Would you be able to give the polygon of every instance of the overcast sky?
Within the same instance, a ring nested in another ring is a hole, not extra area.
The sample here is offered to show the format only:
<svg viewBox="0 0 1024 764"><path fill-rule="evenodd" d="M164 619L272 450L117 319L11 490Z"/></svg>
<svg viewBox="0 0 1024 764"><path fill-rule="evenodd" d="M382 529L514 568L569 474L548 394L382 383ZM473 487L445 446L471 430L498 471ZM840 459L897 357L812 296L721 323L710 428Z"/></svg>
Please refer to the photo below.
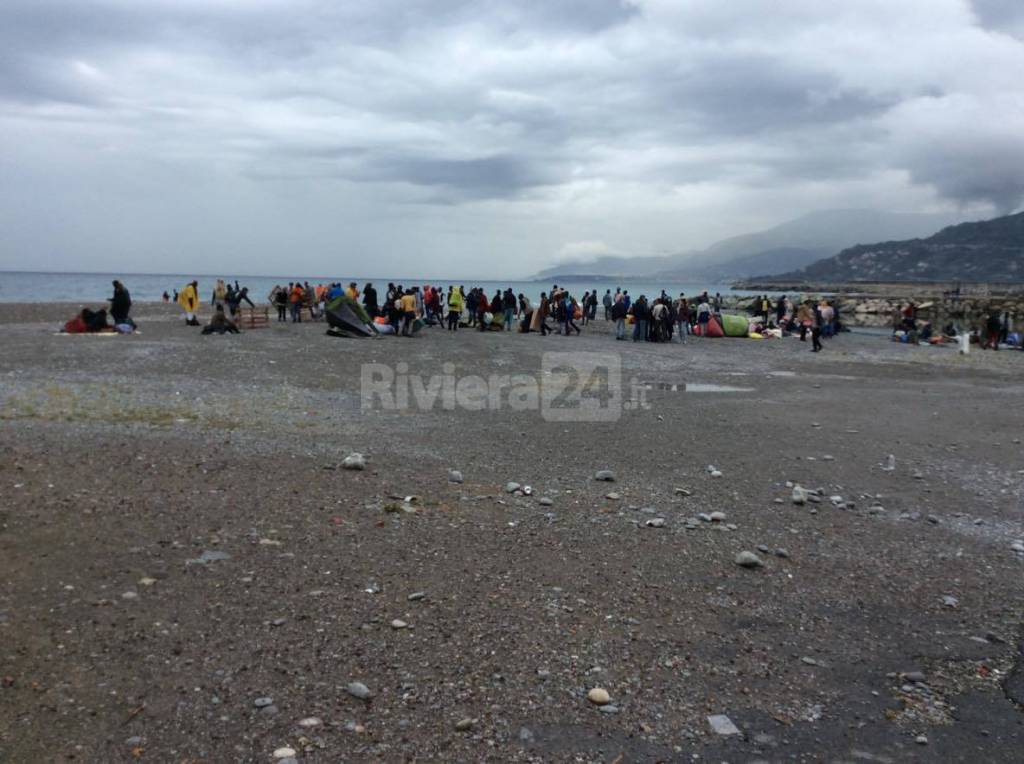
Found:
<svg viewBox="0 0 1024 764"><path fill-rule="evenodd" d="M764 228L815 209L853 207L929 212L959 210L973 218L1016 210L1024 199L1024 6L1023 0L629 0L1 0L0 5L0 268L362 276L515 277L578 255L609 253L647 255L689 250L728 236Z"/></svg>

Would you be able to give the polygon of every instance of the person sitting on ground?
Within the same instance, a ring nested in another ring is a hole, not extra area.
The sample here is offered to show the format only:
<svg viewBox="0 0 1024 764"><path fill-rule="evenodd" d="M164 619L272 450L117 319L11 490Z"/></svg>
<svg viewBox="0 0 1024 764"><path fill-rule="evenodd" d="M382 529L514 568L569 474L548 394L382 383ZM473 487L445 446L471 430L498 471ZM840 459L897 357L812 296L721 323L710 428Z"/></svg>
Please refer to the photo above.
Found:
<svg viewBox="0 0 1024 764"><path fill-rule="evenodd" d="M208 324L202 330L202 335L217 334L222 335L226 333L238 334L239 330L235 323L228 319L225 314L222 306L218 306L215 311Z"/></svg>

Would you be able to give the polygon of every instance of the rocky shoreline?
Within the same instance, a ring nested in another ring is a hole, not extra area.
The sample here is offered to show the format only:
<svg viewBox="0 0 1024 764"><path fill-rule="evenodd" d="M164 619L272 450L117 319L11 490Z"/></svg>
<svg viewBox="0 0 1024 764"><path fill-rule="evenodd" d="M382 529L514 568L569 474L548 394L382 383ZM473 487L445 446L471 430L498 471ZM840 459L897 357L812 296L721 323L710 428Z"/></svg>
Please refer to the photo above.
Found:
<svg viewBox="0 0 1024 764"><path fill-rule="evenodd" d="M931 321L937 325L952 323L965 329L980 328L990 312L1008 313L1019 321L1024 319L1024 284L962 284L959 294L953 294L950 284L882 283L873 284L859 283L808 283L742 282L732 286L736 289L786 292L794 302L825 297L838 306L845 323L854 326L890 326L892 313L912 301L917 305L928 304L918 314L920 319ZM732 308L751 311L759 304L758 298L728 297L725 303Z"/></svg>

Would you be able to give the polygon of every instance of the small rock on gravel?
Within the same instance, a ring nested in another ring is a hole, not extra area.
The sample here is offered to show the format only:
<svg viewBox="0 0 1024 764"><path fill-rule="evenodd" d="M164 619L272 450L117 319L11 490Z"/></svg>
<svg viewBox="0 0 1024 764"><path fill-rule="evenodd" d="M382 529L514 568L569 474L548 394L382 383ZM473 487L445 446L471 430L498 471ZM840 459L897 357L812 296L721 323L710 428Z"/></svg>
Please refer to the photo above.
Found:
<svg viewBox="0 0 1024 764"><path fill-rule="evenodd" d="M467 731L473 728L475 720L471 718L464 718L455 723L455 729L458 731Z"/></svg>
<svg viewBox="0 0 1024 764"><path fill-rule="evenodd" d="M553 500L549 497L541 497L538 501L539 505L544 506L553 506Z"/></svg>
<svg viewBox="0 0 1024 764"><path fill-rule="evenodd" d="M449 470L448 474L448 478L449 482L460 484L464 482L463 474L457 470Z"/></svg>
<svg viewBox="0 0 1024 764"><path fill-rule="evenodd" d="M740 731L727 715L722 714L718 715L711 715L707 717L709 725L716 734L723 736L728 736L741 735Z"/></svg>
<svg viewBox="0 0 1024 764"><path fill-rule="evenodd" d="M587 698L592 703L599 706L604 706L610 704L610 695L604 688L593 688L588 693Z"/></svg>
<svg viewBox="0 0 1024 764"><path fill-rule="evenodd" d="M522 486L518 483L513 481L509 481L504 488L507 493L513 493L519 490Z"/></svg>
<svg viewBox="0 0 1024 764"><path fill-rule="evenodd" d="M274 758L279 760L284 759L296 757L296 752L293 748L287 747L282 747L275 750L273 753Z"/></svg>
<svg viewBox="0 0 1024 764"><path fill-rule="evenodd" d="M393 619L390 624L392 628L398 630L407 628L408 626L407 622L399 619Z"/></svg>
<svg viewBox="0 0 1024 764"><path fill-rule="evenodd" d="M709 514L710 522L724 522L727 517L726 513L719 511L714 511Z"/></svg>
<svg viewBox="0 0 1024 764"><path fill-rule="evenodd" d="M317 717L308 717L299 721L298 724L300 727L307 728L312 728L317 727L322 725L322 720Z"/></svg>
<svg viewBox="0 0 1024 764"><path fill-rule="evenodd" d="M254 706L258 708L263 708L269 706L273 704L272 698L268 697L259 697L254 700Z"/></svg>
<svg viewBox="0 0 1024 764"><path fill-rule="evenodd" d="M646 521L645 526L655 528L660 528L665 526L665 520L662 518L654 518Z"/></svg>
<svg viewBox="0 0 1024 764"><path fill-rule="evenodd" d="M735 558L735 564L741 567L753 569L763 567L764 564L760 557L752 552L748 551L741 551Z"/></svg>
<svg viewBox="0 0 1024 764"><path fill-rule="evenodd" d="M358 682L352 682L346 686L346 691L351 695L359 699L366 700L370 698L372 694L365 684Z"/></svg>
<svg viewBox="0 0 1024 764"><path fill-rule="evenodd" d="M415 592L407 596L407 601L416 601L424 599L426 596L426 592Z"/></svg>
<svg viewBox="0 0 1024 764"><path fill-rule="evenodd" d="M604 470L600 470L595 473L594 479L598 481L612 482L616 482L616 477L613 471L605 469Z"/></svg>
<svg viewBox="0 0 1024 764"><path fill-rule="evenodd" d="M342 465L343 469L360 471L365 469L366 465L366 461L364 455L355 451L343 460Z"/></svg>

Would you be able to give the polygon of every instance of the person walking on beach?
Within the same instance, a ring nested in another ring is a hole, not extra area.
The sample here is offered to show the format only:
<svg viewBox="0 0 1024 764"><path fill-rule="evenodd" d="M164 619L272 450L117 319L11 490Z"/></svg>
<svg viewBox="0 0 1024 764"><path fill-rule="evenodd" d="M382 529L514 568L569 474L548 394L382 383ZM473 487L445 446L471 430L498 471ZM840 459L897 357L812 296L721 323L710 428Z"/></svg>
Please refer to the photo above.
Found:
<svg viewBox="0 0 1024 764"><path fill-rule="evenodd" d="M580 307L574 298L572 298L567 292L563 292L564 325L564 334L569 337L570 329L574 329L577 335L581 334L580 328L574 323L575 313Z"/></svg>
<svg viewBox="0 0 1024 764"><path fill-rule="evenodd" d="M550 311L550 304L546 293L541 291L539 305L535 312L534 317L531 322L531 330L539 331L542 336L546 336L548 332L546 321Z"/></svg>
<svg viewBox="0 0 1024 764"><path fill-rule="evenodd" d="M612 309L614 302L610 289L607 289L602 301L604 309L605 320L607 321L612 319Z"/></svg>
<svg viewBox="0 0 1024 764"><path fill-rule="evenodd" d="M193 280L182 289L178 295L178 302L185 312L186 324L190 326L198 326L200 325L196 317L196 313L199 304L198 291L198 280Z"/></svg>
<svg viewBox="0 0 1024 764"><path fill-rule="evenodd" d="M812 352L818 352L822 349L822 345L820 341L823 320L820 306L815 305L813 309L811 326L812 338Z"/></svg>
<svg viewBox="0 0 1024 764"><path fill-rule="evenodd" d="M123 324L127 324L135 329L135 323L129 316L129 312L132 304L129 292L119 280L112 281L113 291L113 295L110 299L110 314L113 320L115 326Z"/></svg>

